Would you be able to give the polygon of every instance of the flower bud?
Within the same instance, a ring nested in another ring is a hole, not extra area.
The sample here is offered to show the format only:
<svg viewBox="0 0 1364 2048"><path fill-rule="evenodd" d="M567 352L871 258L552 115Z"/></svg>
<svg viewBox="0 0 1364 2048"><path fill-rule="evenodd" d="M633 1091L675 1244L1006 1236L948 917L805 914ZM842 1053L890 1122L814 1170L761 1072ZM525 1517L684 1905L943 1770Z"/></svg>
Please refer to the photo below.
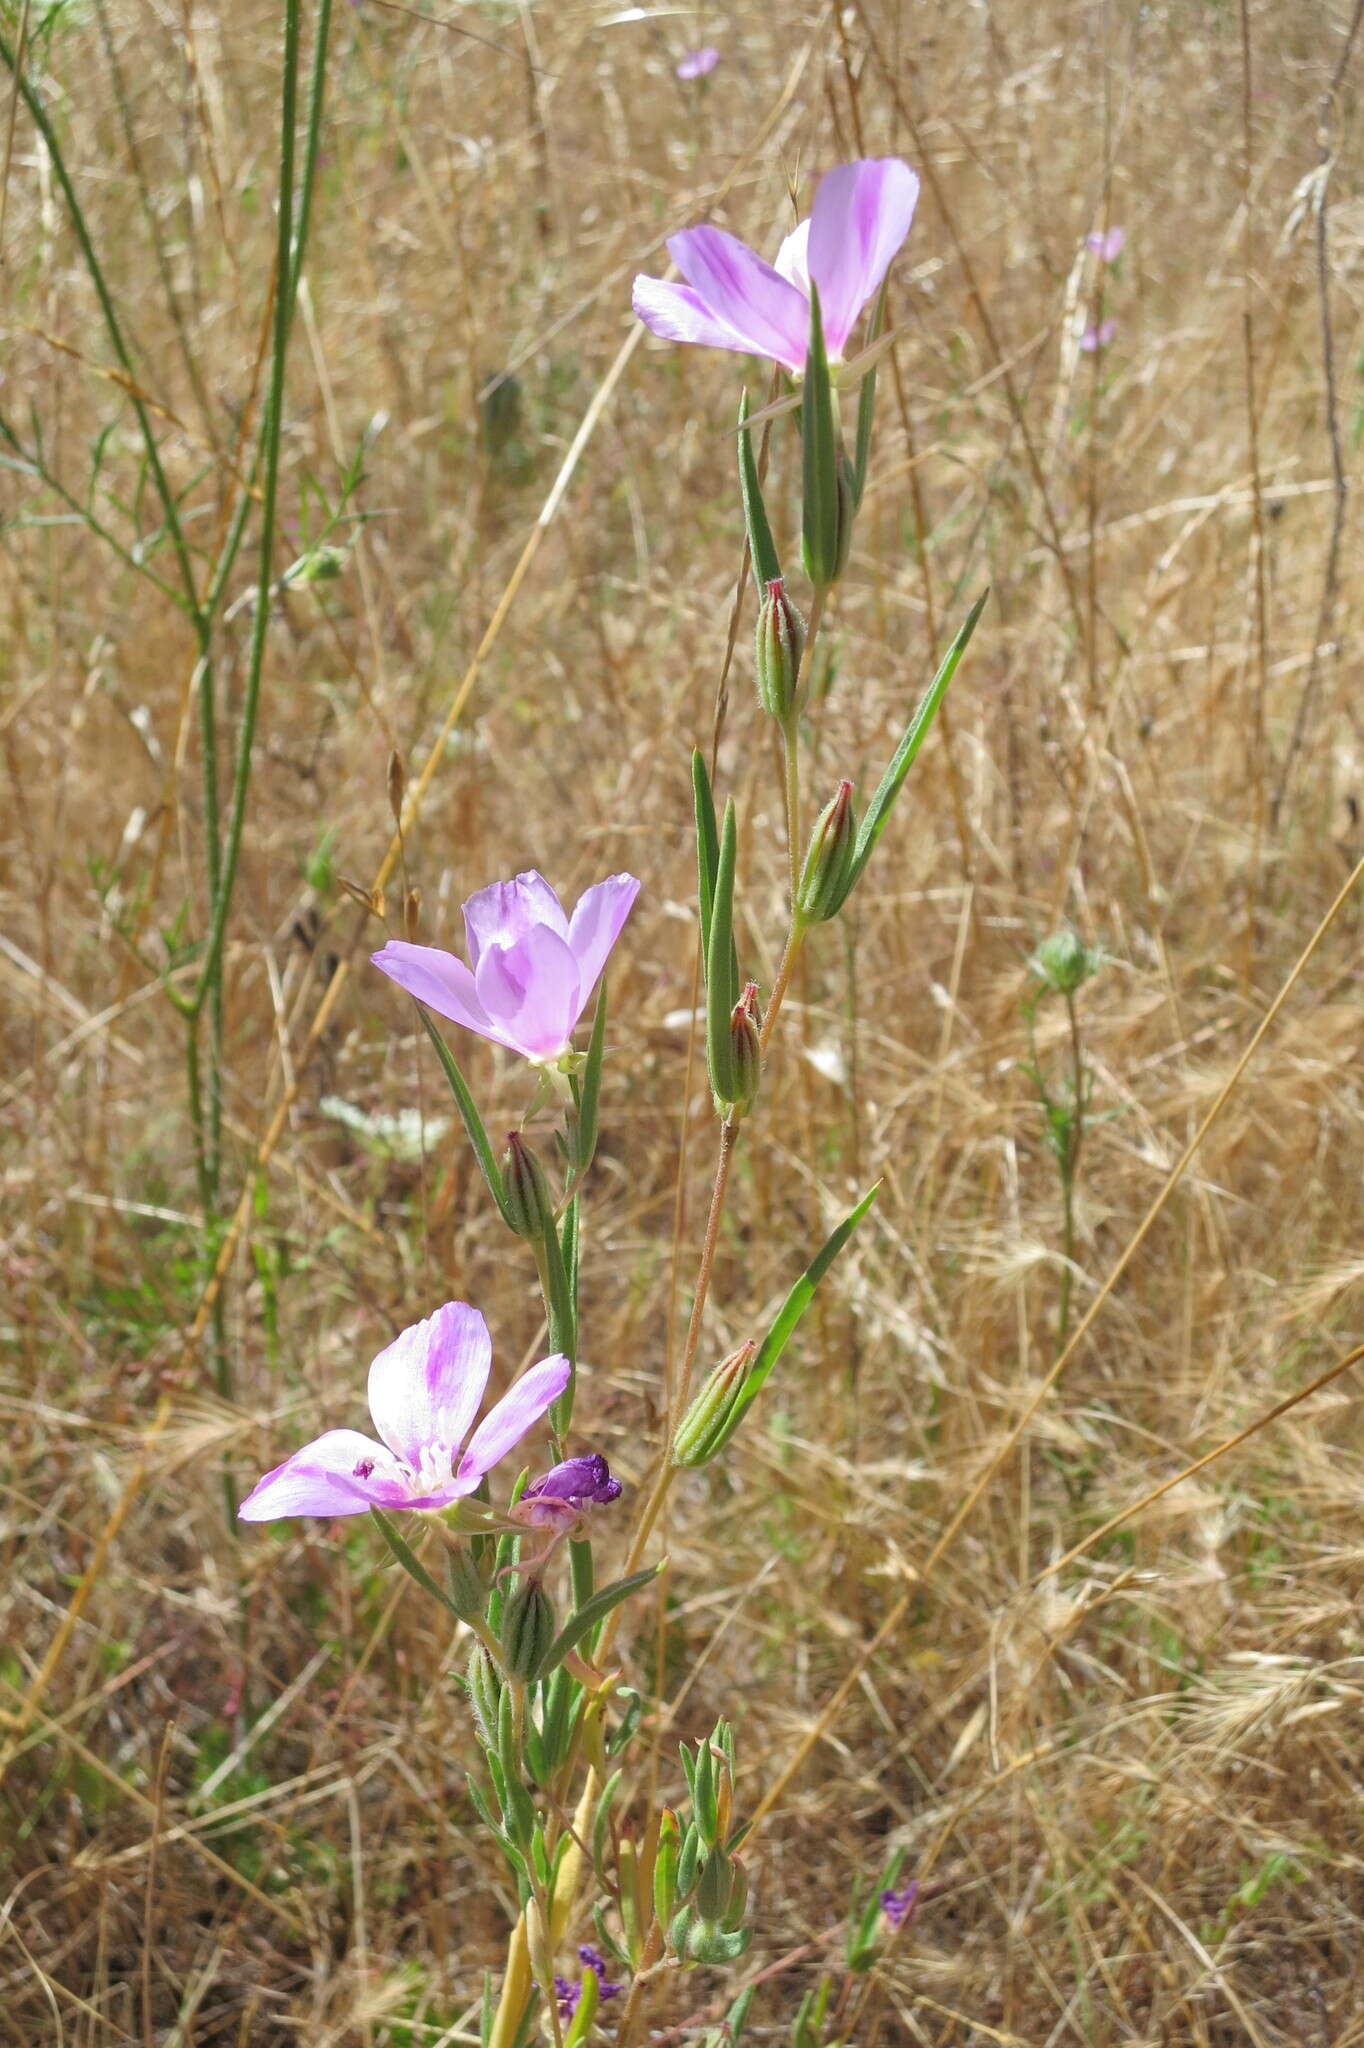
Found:
<svg viewBox="0 0 1364 2048"><path fill-rule="evenodd" d="M538 1580L528 1579L520 1584L508 1599L503 1611L500 1639L505 1667L510 1678L528 1682L539 1676L555 1639L556 1619L552 1600Z"/></svg>
<svg viewBox="0 0 1364 2048"><path fill-rule="evenodd" d="M482 1644L476 1642L471 1654L466 1683L480 1739L485 1749L495 1749L501 1694L501 1682L492 1660Z"/></svg>
<svg viewBox="0 0 1364 2048"><path fill-rule="evenodd" d="M796 899L797 913L805 923L824 922L836 917L852 887L856 823L852 802L853 784L845 779L816 821L802 868Z"/></svg>
<svg viewBox="0 0 1364 2048"><path fill-rule="evenodd" d="M518 1133L510 1133L502 1166L508 1222L516 1234L532 1242L542 1242L547 1229L554 1225L553 1203L544 1169L535 1154Z"/></svg>
<svg viewBox="0 0 1364 2048"><path fill-rule="evenodd" d="M749 1110L758 1092L761 1075L760 1021L757 984L750 981L745 986L739 1001L731 1011L730 1030L733 1071L734 1100L729 1107L731 1118L743 1115Z"/></svg>
<svg viewBox="0 0 1364 2048"><path fill-rule="evenodd" d="M1097 972L1101 962L1101 954L1086 948L1074 930L1066 927L1049 937L1037 950L1030 964L1044 983L1062 995L1073 995L1083 983Z"/></svg>
<svg viewBox="0 0 1364 2048"><path fill-rule="evenodd" d="M475 1558L471 1546L462 1543L451 1551L449 1561L449 1591L451 1603L460 1619L467 1622L482 1618L487 1604L489 1585L489 1575Z"/></svg>
<svg viewBox="0 0 1364 2048"><path fill-rule="evenodd" d="M746 1380L749 1368L758 1348L755 1340L750 1339L713 1370L678 1426L673 1443L673 1461L679 1467L700 1467L716 1455L728 1438L732 1410Z"/></svg>
<svg viewBox="0 0 1364 2048"><path fill-rule="evenodd" d="M781 725L788 726L803 706L798 692L806 632L805 620L787 597L781 577L769 582L760 606L755 637L755 660L758 695L763 708Z"/></svg>
<svg viewBox="0 0 1364 2048"><path fill-rule="evenodd" d="M728 1912L733 1884L733 1876L730 1861L721 1846L712 1849L702 1865L695 1898L697 1910L707 1922L722 1922Z"/></svg>

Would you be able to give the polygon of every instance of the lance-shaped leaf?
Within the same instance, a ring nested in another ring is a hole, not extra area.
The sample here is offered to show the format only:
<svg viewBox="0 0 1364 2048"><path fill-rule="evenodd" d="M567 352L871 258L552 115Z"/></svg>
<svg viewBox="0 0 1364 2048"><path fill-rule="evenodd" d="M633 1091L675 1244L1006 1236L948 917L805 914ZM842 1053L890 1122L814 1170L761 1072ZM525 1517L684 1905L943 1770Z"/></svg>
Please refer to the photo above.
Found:
<svg viewBox="0 0 1364 2048"><path fill-rule="evenodd" d="M482 1173L504 1222L510 1226L510 1217L501 1172L473 1098L443 1037L424 1005L417 1003L418 1012L435 1049Z"/></svg>
<svg viewBox="0 0 1364 2048"><path fill-rule="evenodd" d="M868 468L876 386L875 361L873 357L873 365L859 387L854 464L852 471L852 490L854 509L860 509L864 493ZM873 344L879 338L884 316L888 286L888 276L882 283L868 332L868 345Z"/></svg>
<svg viewBox="0 0 1364 2048"><path fill-rule="evenodd" d="M551 1671L625 1599L651 1582L663 1568L666 1560L660 1562L612 1583L598 1591L573 1614L564 1625L549 1651L544 1668Z"/></svg>
<svg viewBox="0 0 1364 2048"><path fill-rule="evenodd" d="M760 598L771 582L781 578L782 573L765 507L752 435L747 429L748 397L745 389L740 400L738 444L740 483L751 564Z"/></svg>
<svg viewBox="0 0 1364 2048"><path fill-rule="evenodd" d="M699 750L693 750L692 775L697 839L698 887L703 967L708 957L712 906L719 855L719 838L712 790L704 758Z"/></svg>
<svg viewBox="0 0 1364 2048"><path fill-rule="evenodd" d="M858 832L853 855L851 890L861 875L884 828L902 784L924 740L984 608L989 594L988 587L972 606L909 725L870 802Z"/></svg>
<svg viewBox="0 0 1364 2048"><path fill-rule="evenodd" d="M801 423L803 458L803 560L806 573L816 588L826 588L836 580L839 567L839 528L838 449L830 374L824 340L818 290L812 280L810 294L810 335L803 387Z"/></svg>
<svg viewBox="0 0 1364 2048"><path fill-rule="evenodd" d="M737 820L732 798L727 801L720 837L706 958L707 1057L712 1090L718 1102L731 1103L736 1097L730 1017L739 996L737 958L733 937L733 899L737 842Z"/></svg>
<svg viewBox="0 0 1364 2048"><path fill-rule="evenodd" d="M604 978L599 989L590 1041L580 1080L575 1083L575 1110L569 1133L569 1155L573 1173L571 1186L575 1189L588 1171L594 1157L597 1143L600 1088L604 1054L607 1013L607 986Z"/></svg>
<svg viewBox="0 0 1364 2048"><path fill-rule="evenodd" d="M420 1587L434 1598L457 1619L462 1619L459 1610L446 1591L426 1568L400 1533L395 1523L379 1507L371 1506L370 1511L396 1561Z"/></svg>
<svg viewBox="0 0 1364 2048"><path fill-rule="evenodd" d="M576 1304L576 1204L571 1204L564 1231L573 1266L572 1272L552 1216L547 1218L543 1235L543 1256L548 1337L551 1351L561 1353L569 1359L573 1370L567 1386L549 1410L552 1428L562 1438L571 1424L576 1384L577 1325Z"/></svg>

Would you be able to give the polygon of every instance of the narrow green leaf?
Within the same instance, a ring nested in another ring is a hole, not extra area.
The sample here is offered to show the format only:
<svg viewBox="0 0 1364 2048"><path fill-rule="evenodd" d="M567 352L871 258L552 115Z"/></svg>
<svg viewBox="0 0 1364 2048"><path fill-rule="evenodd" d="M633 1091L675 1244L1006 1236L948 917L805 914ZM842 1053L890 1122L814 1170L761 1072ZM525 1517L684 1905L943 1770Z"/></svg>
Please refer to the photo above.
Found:
<svg viewBox="0 0 1364 2048"><path fill-rule="evenodd" d="M729 1017L738 998L737 975L732 926L737 834L737 820L732 798L726 804L719 849L706 964L707 1048L711 1086L718 1101L733 1102L736 1093Z"/></svg>
<svg viewBox="0 0 1364 2048"><path fill-rule="evenodd" d="M388 1516L376 1506L371 1506L370 1511L396 1561L421 1588L433 1597L458 1620L462 1617L446 1592L424 1566Z"/></svg>
<svg viewBox="0 0 1364 2048"><path fill-rule="evenodd" d="M698 749L693 751L692 774L697 837L698 881L703 963L708 959L711 916L719 854L719 841L713 796L704 758Z"/></svg>
<svg viewBox="0 0 1364 2048"><path fill-rule="evenodd" d="M748 411L748 395L745 389L740 400L738 444L741 491L752 567L760 599L769 583L780 578L782 574L766 511L751 433L746 430Z"/></svg>
<svg viewBox="0 0 1364 2048"><path fill-rule="evenodd" d="M651 1582L664 1566L660 1562L604 1587L572 1615L561 1630L548 1655L545 1668L552 1669L592 1630L596 1628L622 1601Z"/></svg>
<svg viewBox="0 0 1364 2048"><path fill-rule="evenodd" d="M572 1133L573 1187L577 1186L591 1166L597 1144L600 1088L604 1056L607 1009L607 986L604 978L599 988L591 1036L579 1086L576 1105L576 1123Z"/></svg>
<svg viewBox="0 0 1364 2048"><path fill-rule="evenodd" d="M501 1172L473 1098L443 1037L424 1006L418 1002L418 1012L435 1049L480 1168L504 1222L510 1222Z"/></svg>
<svg viewBox="0 0 1364 2048"><path fill-rule="evenodd" d="M547 1219L543 1239L546 1285L545 1293L550 1353L563 1353L575 1366L577 1348L576 1317L572 1287L560 1239L552 1218ZM571 1421L575 1389L575 1373L561 1396L553 1403L550 1413L551 1424L560 1438L566 1434Z"/></svg>
<svg viewBox="0 0 1364 2048"><path fill-rule="evenodd" d="M902 784L920 748L978 622L989 594L988 587L972 606L918 708L871 801L860 826L854 850L851 888L858 881L884 828Z"/></svg>
<svg viewBox="0 0 1364 2048"><path fill-rule="evenodd" d="M803 494L803 550L805 571L816 588L831 585L837 575L839 528L837 461L838 453L830 374L824 340L818 291L812 280L810 290L811 323L802 399Z"/></svg>
<svg viewBox="0 0 1364 2048"><path fill-rule="evenodd" d="M862 381L859 390L853 478L853 499L855 509L860 509L867 477L875 398L876 374L874 364ZM888 277L883 281L867 336L867 347L871 346L879 337L883 323L888 287Z"/></svg>

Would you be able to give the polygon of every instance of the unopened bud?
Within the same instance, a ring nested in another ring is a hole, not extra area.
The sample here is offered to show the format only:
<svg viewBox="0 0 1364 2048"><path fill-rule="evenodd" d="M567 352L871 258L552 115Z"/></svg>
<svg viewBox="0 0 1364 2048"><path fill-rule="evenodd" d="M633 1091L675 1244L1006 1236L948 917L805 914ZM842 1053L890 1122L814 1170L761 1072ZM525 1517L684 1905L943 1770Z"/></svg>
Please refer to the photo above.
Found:
<svg viewBox="0 0 1364 2048"><path fill-rule="evenodd" d="M1101 954L1087 948L1075 932L1067 927L1055 933L1039 946L1030 964L1043 981L1061 995L1070 995L1097 972L1101 962Z"/></svg>
<svg viewBox="0 0 1364 2048"><path fill-rule="evenodd" d="M713 1370L678 1426L673 1445L673 1462L680 1467L700 1467L715 1456L727 1440L731 1430L734 1406L741 1392L758 1347L755 1340L749 1339Z"/></svg>
<svg viewBox="0 0 1364 2048"><path fill-rule="evenodd" d="M788 726L802 707L799 689L806 630L804 619L786 595L782 578L769 582L760 606L755 637L755 659L758 696L763 707L781 726Z"/></svg>
<svg viewBox="0 0 1364 2048"><path fill-rule="evenodd" d="M531 1579L523 1582L508 1599L503 1611L500 1639L505 1667L510 1678L528 1682L539 1676L555 1639L556 1619L552 1600L538 1580Z"/></svg>
<svg viewBox="0 0 1364 2048"><path fill-rule="evenodd" d="M345 566L346 552L344 548L326 544L321 544L306 551L287 568L282 579L286 585L299 586L334 580L340 577Z"/></svg>
<svg viewBox="0 0 1364 2048"><path fill-rule="evenodd" d="M535 1154L518 1133L511 1133L502 1161L507 1217L511 1228L520 1236L534 1243L543 1242L546 1230L554 1223L554 1208L545 1170Z"/></svg>
<svg viewBox="0 0 1364 2048"><path fill-rule="evenodd" d="M852 886L856 822L852 802L853 784L846 779L817 819L807 851L797 891L796 908L805 923L816 923L831 920L841 908Z"/></svg>
<svg viewBox="0 0 1364 2048"><path fill-rule="evenodd" d="M482 1618L487 1604L489 1585L489 1574L475 1558L471 1544L461 1543L450 1552L448 1579L451 1604L460 1618L467 1622Z"/></svg>
<svg viewBox="0 0 1364 2048"><path fill-rule="evenodd" d="M760 1019L757 984L749 981L731 1013L730 1029L734 1098L728 1109L731 1120L746 1114L758 1094L761 1075Z"/></svg>
<svg viewBox="0 0 1364 2048"><path fill-rule="evenodd" d="M409 942L416 941L420 925L421 897L420 889L413 887L407 890L404 897L403 916L405 936Z"/></svg>
<svg viewBox="0 0 1364 2048"><path fill-rule="evenodd" d="M396 821L400 821L406 782L405 767L400 753L396 748L390 751L387 767L387 793L391 811Z"/></svg>

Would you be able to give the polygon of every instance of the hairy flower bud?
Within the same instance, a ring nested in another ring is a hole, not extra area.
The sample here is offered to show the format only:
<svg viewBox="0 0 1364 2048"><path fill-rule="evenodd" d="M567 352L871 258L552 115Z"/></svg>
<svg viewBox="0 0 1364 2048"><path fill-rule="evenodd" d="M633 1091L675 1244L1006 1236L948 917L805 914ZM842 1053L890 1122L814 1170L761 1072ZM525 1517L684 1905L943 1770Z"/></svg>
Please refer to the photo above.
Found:
<svg viewBox="0 0 1364 2048"><path fill-rule="evenodd" d="M1100 952L1086 948L1074 930L1067 927L1056 932L1039 946L1030 964L1043 982L1062 995L1073 995L1083 983L1097 972L1101 962Z"/></svg>
<svg viewBox="0 0 1364 2048"><path fill-rule="evenodd" d="M845 779L816 821L804 861L796 898L797 913L807 924L831 920L841 908L852 886L856 822L852 803L853 783Z"/></svg>
<svg viewBox="0 0 1364 2048"><path fill-rule="evenodd" d="M741 1116L749 1110L758 1092L761 1075L760 1019L757 984L750 981L745 986L739 1001L730 1014L730 1032L733 1073L734 1098L729 1107L731 1118Z"/></svg>
<svg viewBox="0 0 1364 2048"><path fill-rule="evenodd" d="M505 1667L510 1677L528 1682L539 1676L555 1639L556 1619L552 1600L538 1580L528 1579L520 1584L507 1601L503 1612L500 1639Z"/></svg>
<svg viewBox="0 0 1364 2048"><path fill-rule="evenodd" d="M532 1242L542 1242L547 1229L553 1226L554 1216L553 1203L544 1169L535 1154L518 1133L510 1133L502 1162L508 1221L516 1234Z"/></svg>
<svg viewBox="0 0 1364 2048"><path fill-rule="evenodd" d="M713 1370L678 1426L673 1443L673 1462L680 1467L698 1467L708 1462L728 1440L732 1412L758 1348L756 1341L750 1339Z"/></svg>
<svg viewBox="0 0 1364 2048"><path fill-rule="evenodd" d="M755 660L758 695L763 708L784 727L789 725L803 706L798 692L806 632L805 620L786 595L782 578L769 582L760 606L755 637Z"/></svg>

